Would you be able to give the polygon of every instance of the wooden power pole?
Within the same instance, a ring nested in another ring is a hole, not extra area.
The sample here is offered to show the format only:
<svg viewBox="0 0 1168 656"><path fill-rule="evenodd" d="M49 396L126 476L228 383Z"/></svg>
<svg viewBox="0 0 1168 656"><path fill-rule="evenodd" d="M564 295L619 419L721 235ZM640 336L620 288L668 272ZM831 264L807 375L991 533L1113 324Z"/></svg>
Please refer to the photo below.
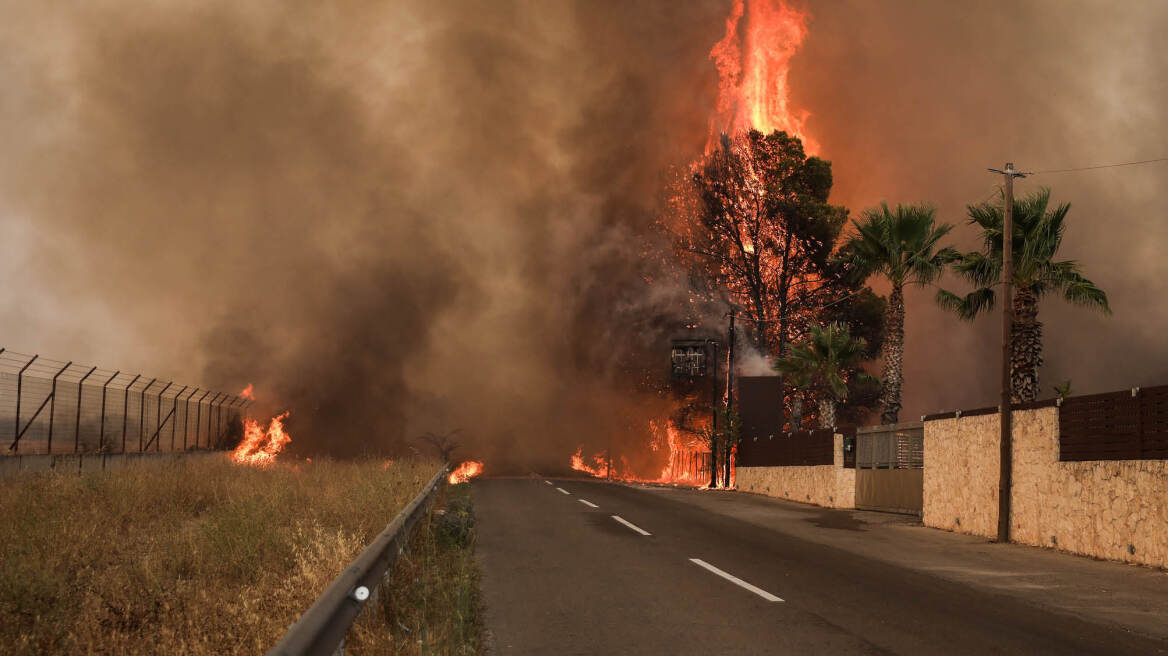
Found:
<svg viewBox="0 0 1168 656"><path fill-rule="evenodd" d="M1004 543L1010 540L1012 473L1012 377L1011 373L1012 349L1013 300L1012 296L1013 274L1013 182L1015 178L1025 177L1024 173L1014 170L1013 164L1008 162L1004 170L987 169L991 172L1002 174L1004 178L1002 281L1002 304L1003 308L1002 331L1002 354L1000 416L1000 468L997 541Z"/></svg>

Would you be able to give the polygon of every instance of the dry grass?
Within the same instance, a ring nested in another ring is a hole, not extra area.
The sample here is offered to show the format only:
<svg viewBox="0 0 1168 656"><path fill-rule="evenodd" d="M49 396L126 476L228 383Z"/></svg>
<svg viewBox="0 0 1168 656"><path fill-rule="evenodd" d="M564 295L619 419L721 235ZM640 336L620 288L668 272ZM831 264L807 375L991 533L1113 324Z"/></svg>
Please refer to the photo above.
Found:
<svg viewBox="0 0 1168 656"><path fill-rule="evenodd" d="M0 653L133 653L200 654L262 653L420 489L438 468L438 462L397 462L384 472L381 463L317 463L259 469L238 467L216 457L173 464L144 465L106 474L21 476L0 484Z"/></svg>
<svg viewBox="0 0 1168 656"><path fill-rule="evenodd" d="M388 581L381 589L379 596L357 620L347 639L346 652L358 655L382 654L409 655L442 654L482 654L483 627L479 593L479 573L473 556L475 537L470 485L445 487L435 507L440 509L419 523L408 548L396 561Z"/></svg>

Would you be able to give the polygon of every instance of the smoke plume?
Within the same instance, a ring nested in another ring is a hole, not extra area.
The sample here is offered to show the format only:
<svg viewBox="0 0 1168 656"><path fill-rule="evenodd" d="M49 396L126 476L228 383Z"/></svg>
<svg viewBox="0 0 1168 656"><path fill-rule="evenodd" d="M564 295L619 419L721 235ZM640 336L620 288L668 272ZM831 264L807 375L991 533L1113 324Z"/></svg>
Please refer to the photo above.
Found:
<svg viewBox="0 0 1168 656"><path fill-rule="evenodd" d="M653 276L651 253L662 245L652 226L665 173L702 153L715 97L716 74L707 55L724 31L729 2L644 3L406 2L46 2L0 6L0 269L4 346L231 390L252 381L269 410L288 408L294 449L342 455L406 451L422 431L463 429L463 450L505 470L561 466L581 443L588 453L613 440L643 441L645 420L662 415L664 401L650 390L666 368L671 312L686 296ZM1123 13L1095 3L875 3L810 2L810 31L792 62L792 103L811 112L805 127L835 166L836 201L857 210L879 201L935 201L944 220L961 223L964 205L988 197L996 181L984 169L1010 160L1027 170L1164 156L1166 63L1156 30L1168 17L1162 3L1129 3ZM1056 200L1073 203L1064 252L1111 294L1116 317L1107 319L1051 301L1041 308L1048 338L1044 384L1071 377L1078 393L1168 381L1168 351L1156 328L1168 319L1154 297L1164 278L1163 167L1037 176L1020 186L1050 184ZM905 414L993 403L996 322L963 325L939 312L926 291L909 295ZM954 233L964 248L976 245L964 228Z"/></svg>

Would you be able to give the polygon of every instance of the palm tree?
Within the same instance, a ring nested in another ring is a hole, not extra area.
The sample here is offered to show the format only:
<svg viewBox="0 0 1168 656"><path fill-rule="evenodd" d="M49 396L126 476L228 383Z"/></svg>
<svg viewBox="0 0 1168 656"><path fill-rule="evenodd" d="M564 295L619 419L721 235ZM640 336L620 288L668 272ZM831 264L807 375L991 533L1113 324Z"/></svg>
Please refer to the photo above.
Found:
<svg viewBox="0 0 1168 656"><path fill-rule="evenodd" d="M780 373L797 377L806 377L808 389L819 393L820 425L825 428L834 427L837 403L847 399L847 383L849 379L874 379L860 369L860 364L865 360L866 342L863 338L853 338L847 325L842 323L832 323L823 328L814 324L806 341L791 347L787 357L777 362L775 367Z"/></svg>
<svg viewBox="0 0 1168 656"><path fill-rule="evenodd" d="M1036 401L1038 390L1038 370L1042 363L1042 324L1037 320L1039 300L1048 293L1059 292L1067 302L1100 310L1105 314L1111 313L1106 293L1082 275L1078 263L1072 260L1055 261L1065 228L1065 219L1070 207L1067 202L1049 210L1050 190L1043 187L1035 193L1013 201L1014 232L1012 245L1014 264L1013 282L1016 291L1013 301L1014 318L1011 331L1011 378L1012 402ZM969 223L981 228L984 241L982 250L964 254L955 262L954 269L976 288L963 297L944 290L937 291L937 300L943 307L955 311L962 319L971 320L982 312L993 308L995 296L994 286L1001 280L1002 252L1003 202L992 204L985 203L968 207Z"/></svg>
<svg viewBox="0 0 1168 656"><path fill-rule="evenodd" d="M884 276L892 285L884 322L885 336L881 350L882 362L881 423L896 424L902 403L905 304L903 290L906 285L927 285L936 280L943 271L945 264L958 257L959 253L950 246L937 250L938 242L954 227L949 224L936 225L934 208L927 205L897 205L894 212L884 203L864 212L862 221L853 221L858 234L851 238L842 248L838 259L851 269L854 275L865 279L878 274Z"/></svg>

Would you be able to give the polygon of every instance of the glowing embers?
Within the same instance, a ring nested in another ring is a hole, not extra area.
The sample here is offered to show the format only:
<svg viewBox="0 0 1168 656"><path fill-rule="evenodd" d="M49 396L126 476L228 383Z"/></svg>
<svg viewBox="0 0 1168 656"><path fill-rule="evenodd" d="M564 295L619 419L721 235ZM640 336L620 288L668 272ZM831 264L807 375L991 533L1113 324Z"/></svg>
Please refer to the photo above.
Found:
<svg viewBox="0 0 1168 656"><path fill-rule="evenodd" d="M484 467L482 462L478 461L465 461L458 465L448 476L448 482L451 484L461 484L482 473Z"/></svg>
<svg viewBox="0 0 1168 656"><path fill-rule="evenodd" d="M785 0L734 0L724 36L712 49L710 55L719 73L719 96L715 115L712 119L708 150L713 150L721 133L735 134L752 129L768 134L778 129L801 139L808 154L819 152L818 144L807 135L804 124L808 116L807 111L795 111L790 107L788 79L790 60L798 50L807 34L808 14L791 8Z"/></svg>
<svg viewBox="0 0 1168 656"><path fill-rule="evenodd" d="M233 461L239 464L257 466L267 466L273 463L278 455L291 440L284 426L283 421L291 413L287 411L272 418L265 429L256 419L248 417L243 420L244 430L243 438L232 454Z"/></svg>

